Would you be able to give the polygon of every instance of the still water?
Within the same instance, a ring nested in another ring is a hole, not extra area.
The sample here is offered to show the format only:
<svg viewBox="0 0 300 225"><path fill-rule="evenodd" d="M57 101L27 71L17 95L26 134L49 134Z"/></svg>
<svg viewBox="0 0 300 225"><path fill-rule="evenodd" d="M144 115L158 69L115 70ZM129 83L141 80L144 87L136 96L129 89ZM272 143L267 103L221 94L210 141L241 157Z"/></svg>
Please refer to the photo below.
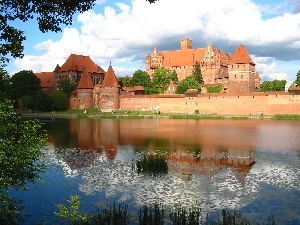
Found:
<svg viewBox="0 0 300 225"><path fill-rule="evenodd" d="M185 206L196 206L201 208L204 216L223 208L237 209L244 217L253 218L262 223L266 223L268 217L273 215L277 224L300 224L300 122L296 121L248 120L187 120L153 119L124 120L110 119L42 119L50 136L50 142L45 151L45 163L49 170L42 176L42 180L28 186L30 190L14 192L15 197L23 200L23 204L29 215L24 224L61 224L54 212L59 204L66 204L71 195L77 194L81 196L81 206L83 211L87 213L96 212L100 207L115 203L126 203L134 208L138 208L146 204L161 203L167 206L178 204ZM132 161L141 158L143 150L153 154L158 151L167 152L168 166L169 170L168 174L156 178L139 174L132 170Z"/></svg>

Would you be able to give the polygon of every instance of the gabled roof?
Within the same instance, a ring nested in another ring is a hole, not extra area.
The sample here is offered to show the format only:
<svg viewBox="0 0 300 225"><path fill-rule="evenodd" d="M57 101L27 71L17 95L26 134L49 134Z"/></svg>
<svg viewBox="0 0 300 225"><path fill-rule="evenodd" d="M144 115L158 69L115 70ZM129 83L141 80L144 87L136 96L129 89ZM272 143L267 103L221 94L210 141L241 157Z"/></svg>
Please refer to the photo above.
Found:
<svg viewBox="0 0 300 225"><path fill-rule="evenodd" d="M230 64L251 64L255 65L255 64L252 60L247 50L244 46L240 44L237 48L233 56L230 58L229 63Z"/></svg>
<svg viewBox="0 0 300 225"><path fill-rule="evenodd" d="M83 74L82 74L77 88L80 89L92 89L94 88L94 84L92 80L90 75L88 74L87 70L84 70Z"/></svg>
<svg viewBox="0 0 300 225"><path fill-rule="evenodd" d="M162 54L164 58L162 67L166 67L183 66L194 66L196 61L198 61L200 64L200 61L202 57L205 52L205 48L200 48L196 49L187 49L171 51L161 51L160 54Z"/></svg>
<svg viewBox="0 0 300 225"><path fill-rule="evenodd" d="M40 83L42 88L55 88L55 80L54 73L52 72L41 72L39 73L35 73L35 75L39 78L41 83Z"/></svg>
<svg viewBox="0 0 300 225"><path fill-rule="evenodd" d="M255 79L260 79L260 74L259 76L258 72L256 72L255 77Z"/></svg>
<svg viewBox="0 0 300 225"><path fill-rule="evenodd" d="M82 72L85 68L86 69L88 73L105 73L105 71L99 66L94 63L89 56L85 56L81 55L71 54L65 62L60 68L59 71L62 72L75 71L73 70Z"/></svg>
<svg viewBox="0 0 300 225"><path fill-rule="evenodd" d="M118 82L115 74L113 69L111 65L110 65L105 75L103 82L102 81L101 87L116 87L120 88L121 87Z"/></svg>

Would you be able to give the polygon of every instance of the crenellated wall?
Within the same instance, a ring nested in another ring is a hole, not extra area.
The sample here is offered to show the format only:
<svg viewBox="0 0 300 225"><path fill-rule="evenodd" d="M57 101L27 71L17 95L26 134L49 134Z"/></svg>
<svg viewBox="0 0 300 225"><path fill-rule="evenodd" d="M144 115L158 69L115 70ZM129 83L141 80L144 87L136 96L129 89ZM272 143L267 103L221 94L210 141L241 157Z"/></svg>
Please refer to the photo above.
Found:
<svg viewBox="0 0 300 225"><path fill-rule="evenodd" d="M277 93L253 93L248 95L212 94L201 94L196 97L185 97L185 95L158 95L120 96L120 108L127 110L151 110L169 113L174 113L178 112L183 113L194 113L197 109L200 113L229 115L260 115L262 112L264 115L285 114L300 114L300 95L290 95L286 92L279 92Z"/></svg>

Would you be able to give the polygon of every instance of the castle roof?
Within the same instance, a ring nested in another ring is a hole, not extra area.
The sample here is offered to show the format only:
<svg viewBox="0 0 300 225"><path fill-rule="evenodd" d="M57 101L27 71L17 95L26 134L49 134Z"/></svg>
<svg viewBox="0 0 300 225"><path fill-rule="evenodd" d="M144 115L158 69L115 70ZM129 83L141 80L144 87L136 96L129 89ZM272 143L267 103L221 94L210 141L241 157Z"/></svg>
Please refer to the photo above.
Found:
<svg viewBox="0 0 300 225"><path fill-rule="evenodd" d="M71 54L65 62L59 69L60 72L77 71L83 72L84 68L86 69L88 73L105 73L105 71L99 66L94 63L89 56L85 56L81 55ZM58 68L57 66L56 69Z"/></svg>
<svg viewBox="0 0 300 225"><path fill-rule="evenodd" d="M260 79L260 76L257 71L255 74L255 79Z"/></svg>
<svg viewBox="0 0 300 225"><path fill-rule="evenodd" d="M103 81L101 85L101 87L115 87L120 88L121 86L119 84L113 69L111 65L110 65L106 73Z"/></svg>
<svg viewBox="0 0 300 225"><path fill-rule="evenodd" d="M83 74L82 74L77 88L80 89L92 89L94 88L94 84L92 80L90 75L88 74L87 70L84 70Z"/></svg>
<svg viewBox="0 0 300 225"><path fill-rule="evenodd" d="M237 48L233 56L230 58L229 63L230 64L251 64L255 65L255 64L252 60L247 50L244 46L240 44Z"/></svg>
<svg viewBox="0 0 300 225"><path fill-rule="evenodd" d="M162 67L166 67L185 66L194 66L196 61L198 61L200 64L200 61L205 51L205 48L200 48L196 49L186 49L171 51L161 51L160 53L164 58Z"/></svg>
<svg viewBox="0 0 300 225"><path fill-rule="evenodd" d="M54 73L52 72L41 72L39 73L35 73L36 76L40 79L40 83L42 88L54 88L55 86L55 80Z"/></svg>

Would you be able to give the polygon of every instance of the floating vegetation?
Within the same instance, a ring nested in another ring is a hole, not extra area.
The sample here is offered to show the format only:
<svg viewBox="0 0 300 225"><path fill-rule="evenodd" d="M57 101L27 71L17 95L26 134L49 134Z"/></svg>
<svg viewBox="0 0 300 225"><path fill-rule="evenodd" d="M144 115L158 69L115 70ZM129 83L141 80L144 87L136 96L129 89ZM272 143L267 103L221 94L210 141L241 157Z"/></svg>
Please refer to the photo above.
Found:
<svg viewBox="0 0 300 225"><path fill-rule="evenodd" d="M225 117L224 116L216 115L210 114L212 115L207 114L203 115L204 114L181 114L177 115L170 115L169 118L172 119L194 119L198 120L209 119L225 119Z"/></svg>
<svg viewBox="0 0 300 225"><path fill-rule="evenodd" d="M132 170L136 171L138 173L142 173L150 175L156 175L167 174L168 172L168 166L167 161L165 156L161 154L149 155L144 154L143 158L134 162L133 160L132 165Z"/></svg>
<svg viewBox="0 0 300 225"><path fill-rule="evenodd" d="M272 119L277 120L300 120L300 114L274 114L276 115L272 116Z"/></svg>

